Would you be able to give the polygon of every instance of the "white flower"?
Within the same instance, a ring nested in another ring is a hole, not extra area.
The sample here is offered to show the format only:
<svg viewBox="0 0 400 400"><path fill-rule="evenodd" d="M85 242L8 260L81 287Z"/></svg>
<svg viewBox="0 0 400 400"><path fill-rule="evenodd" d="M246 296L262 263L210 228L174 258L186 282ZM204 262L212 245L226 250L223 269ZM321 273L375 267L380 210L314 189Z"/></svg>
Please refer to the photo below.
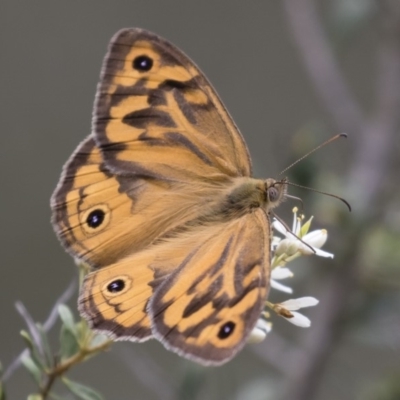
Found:
<svg viewBox="0 0 400 400"><path fill-rule="evenodd" d="M285 237L278 244L275 240L275 255L283 254L287 254L288 256L292 256L298 252L304 255L308 255L315 254L319 256L333 258L333 254L320 249L325 243L327 239L327 231L324 229L316 230L309 232L308 231L311 225L312 217L302 225L302 218L297 216L297 208L293 208L294 217L292 226L292 230L288 230L281 222L275 219L272 224L273 228Z"/></svg>
<svg viewBox="0 0 400 400"><path fill-rule="evenodd" d="M320 230L316 230L309 233L302 237L302 240L314 249L316 255L323 257L329 258L333 258L335 256L331 253L327 252L320 249L325 243L327 239L327 232L324 228ZM300 251L304 254L308 255L315 253L311 249L302 243L301 244L302 248Z"/></svg>
<svg viewBox="0 0 400 400"><path fill-rule="evenodd" d="M271 272L271 278L270 280L271 288L287 293L293 293L293 289L289 287L278 282L276 281L288 278L293 277L293 273L287 268L278 266L274 268Z"/></svg>
<svg viewBox="0 0 400 400"><path fill-rule="evenodd" d="M316 298L312 297L301 297L303 298L291 299L278 304L273 305L273 309L280 315L293 324L300 327L310 327L311 323L310 319L295 310L300 310L298 309L314 306L320 302Z"/></svg>
<svg viewBox="0 0 400 400"><path fill-rule="evenodd" d="M247 343L254 344L262 342L271 331L272 329L272 323L269 322L262 318L259 318L249 337L247 341Z"/></svg>
<svg viewBox="0 0 400 400"><path fill-rule="evenodd" d="M273 228L283 237L273 236L271 243L271 251L273 256L271 260L271 266L270 287L288 293L293 293L292 288L281 283L282 280L294 277L291 269L287 268L287 264L300 256L315 254L324 257L329 257L333 258L333 254L321 250L327 239L327 231L323 229L309 232L312 220L312 217L303 223L304 217L297 214L297 208L293 208L294 215L292 227L289 228L275 218L272 224ZM294 325L305 328L311 326L310 319L298 311L302 308L314 306L318 304L318 300L313 297L302 297L295 299L291 299L275 304L268 301L265 302L265 308L255 326L249 336L248 343L258 343L264 340L272 329L272 324L269 320L271 316L267 310L268 308Z"/></svg>

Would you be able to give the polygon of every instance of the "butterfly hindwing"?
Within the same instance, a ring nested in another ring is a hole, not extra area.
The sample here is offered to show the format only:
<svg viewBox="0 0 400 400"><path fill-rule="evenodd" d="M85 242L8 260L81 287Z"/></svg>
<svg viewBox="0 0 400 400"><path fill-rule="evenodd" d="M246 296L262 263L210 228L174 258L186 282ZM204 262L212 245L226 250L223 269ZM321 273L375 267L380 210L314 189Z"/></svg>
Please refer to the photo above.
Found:
<svg viewBox="0 0 400 400"><path fill-rule="evenodd" d="M134 255L122 260L105 268L89 273L85 278L79 299L79 311L88 320L91 327L110 336L114 339L119 340L143 341L152 337L150 320L146 310L148 302L153 293L151 283L155 278L153 270L149 267L154 259L154 254L148 253L141 256Z"/></svg>
<svg viewBox="0 0 400 400"><path fill-rule="evenodd" d="M86 277L79 301L81 313L87 318L94 329L107 333L115 339L142 341L154 335L169 349L206 364L220 364L232 358L242 347L260 315L268 289L269 270L268 266L268 237L269 225L268 218L261 209L236 221L218 224L214 226L186 232L170 241L163 241L151 248L132 255L106 268L92 272Z"/></svg>
<svg viewBox="0 0 400 400"><path fill-rule="evenodd" d="M269 219L261 209L235 221L210 228L197 242L174 272L159 287L150 301L149 308L154 334L167 348L205 364L220 364L229 360L243 347L263 308L268 289L269 275Z"/></svg>

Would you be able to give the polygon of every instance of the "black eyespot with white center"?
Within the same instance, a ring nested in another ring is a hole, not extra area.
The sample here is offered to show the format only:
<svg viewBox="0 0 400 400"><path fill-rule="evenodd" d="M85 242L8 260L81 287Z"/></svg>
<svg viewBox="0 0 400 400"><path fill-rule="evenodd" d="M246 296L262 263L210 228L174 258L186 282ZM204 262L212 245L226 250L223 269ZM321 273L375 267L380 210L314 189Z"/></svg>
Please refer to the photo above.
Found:
<svg viewBox="0 0 400 400"><path fill-rule="evenodd" d="M107 285L107 290L111 293L116 293L121 291L125 288L125 284L124 280L120 279L116 279L118 280L113 281Z"/></svg>
<svg viewBox="0 0 400 400"><path fill-rule="evenodd" d="M87 217L86 222L89 227L94 229L100 226L103 222L105 217L105 213L103 210L99 209L96 209L89 213L89 215Z"/></svg>
<svg viewBox="0 0 400 400"><path fill-rule="evenodd" d="M153 65L153 61L149 56L145 55L139 55L141 56L137 56L133 61L133 68L138 71L141 72L145 72L149 71L152 67Z"/></svg>
<svg viewBox="0 0 400 400"><path fill-rule="evenodd" d="M220 329L218 336L219 339L225 339L229 337L233 332L235 328L235 323L231 321L229 321L223 325Z"/></svg>

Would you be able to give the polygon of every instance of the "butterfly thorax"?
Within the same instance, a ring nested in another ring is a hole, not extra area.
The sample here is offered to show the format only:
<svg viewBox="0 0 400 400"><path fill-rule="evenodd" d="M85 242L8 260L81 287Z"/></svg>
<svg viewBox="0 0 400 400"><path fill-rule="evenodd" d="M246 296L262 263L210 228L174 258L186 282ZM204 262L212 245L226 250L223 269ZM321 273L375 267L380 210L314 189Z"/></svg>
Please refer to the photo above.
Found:
<svg viewBox="0 0 400 400"><path fill-rule="evenodd" d="M286 193L286 186L285 182L278 182L273 179L264 180L247 177L241 177L234 180L221 206L222 207L221 214L230 217L237 217L253 211L254 209L261 208L267 212L278 205L283 199Z"/></svg>

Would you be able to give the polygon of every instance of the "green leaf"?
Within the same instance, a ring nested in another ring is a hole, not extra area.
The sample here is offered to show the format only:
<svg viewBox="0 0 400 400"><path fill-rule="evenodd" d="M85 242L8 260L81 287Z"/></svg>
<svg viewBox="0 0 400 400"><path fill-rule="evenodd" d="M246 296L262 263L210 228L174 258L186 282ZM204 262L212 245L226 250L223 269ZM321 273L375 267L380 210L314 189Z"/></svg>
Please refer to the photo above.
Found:
<svg viewBox="0 0 400 400"><path fill-rule="evenodd" d="M22 329L20 333L28 348L31 356L37 366L39 366L41 370L44 370L45 368L40 352L30 335L27 331L23 330Z"/></svg>
<svg viewBox="0 0 400 400"><path fill-rule="evenodd" d="M80 344L85 343L88 341L86 340L91 334L92 336L92 331L85 320L81 320L75 324L76 329L79 342Z"/></svg>
<svg viewBox="0 0 400 400"><path fill-rule="evenodd" d="M60 338L61 350L61 359L64 360L69 358L80 351L80 346L76 337L66 326L67 325L63 325L61 328Z"/></svg>
<svg viewBox="0 0 400 400"><path fill-rule="evenodd" d="M1 380L0 382L0 400L6 400L6 397L4 384Z"/></svg>
<svg viewBox="0 0 400 400"><path fill-rule="evenodd" d="M64 397L62 397L52 392L50 392L49 395L50 398L54 400L68 400Z"/></svg>
<svg viewBox="0 0 400 400"><path fill-rule="evenodd" d="M73 315L70 309L65 305L64 304L60 304L58 308L59 315L63 323L68 330L77 338L78 338L78 334L76 326Z"/></svg>
<svg viewBox="0 0 400 400"><path fill-rule="evenodd" d="M110 341L110 339L108 335L102 334L99 333L94 335L90 343L90 347L96 347L100 346L105 343L109 341Z"/></svg>
<svg viewBox="0 0 400 400"><path fill-rule="evenodd" d="M22 363L31 375L35 381L38 385L41 385L42 379L42 373L41 369L36 363L30 355L25 355L21 357L21 361Z"/></svg>
<svg viewBox="0 0 400 400"><path fill-rule="evenodd" d="M104 400L104 397L93 389L91 388L76 382L74 382L64 377L62 380L63 382L73 394L82 400Z"/></svg>
<svg viewBox="0 0 400 400"><path fill-rule="evenodd" d="M27 331L21 329L20 334L28 348L28 349L33 350L34 346L35 346L33 340Z"/></svg>
<svg viewBox="0 0 400 400"><path fill-rule="evenodd" d="M32 394L28 396L27 400L43 400L43 396L39 394Z"/></svg>
<svg viewBox="0 0 400 400"><path fill-rule="evenodd" d="M39 334L42 347L44 354L44 360L47 366L50 366L52 363L53 357L46 332L41 324L36 324L37 329Z"/></svg>

